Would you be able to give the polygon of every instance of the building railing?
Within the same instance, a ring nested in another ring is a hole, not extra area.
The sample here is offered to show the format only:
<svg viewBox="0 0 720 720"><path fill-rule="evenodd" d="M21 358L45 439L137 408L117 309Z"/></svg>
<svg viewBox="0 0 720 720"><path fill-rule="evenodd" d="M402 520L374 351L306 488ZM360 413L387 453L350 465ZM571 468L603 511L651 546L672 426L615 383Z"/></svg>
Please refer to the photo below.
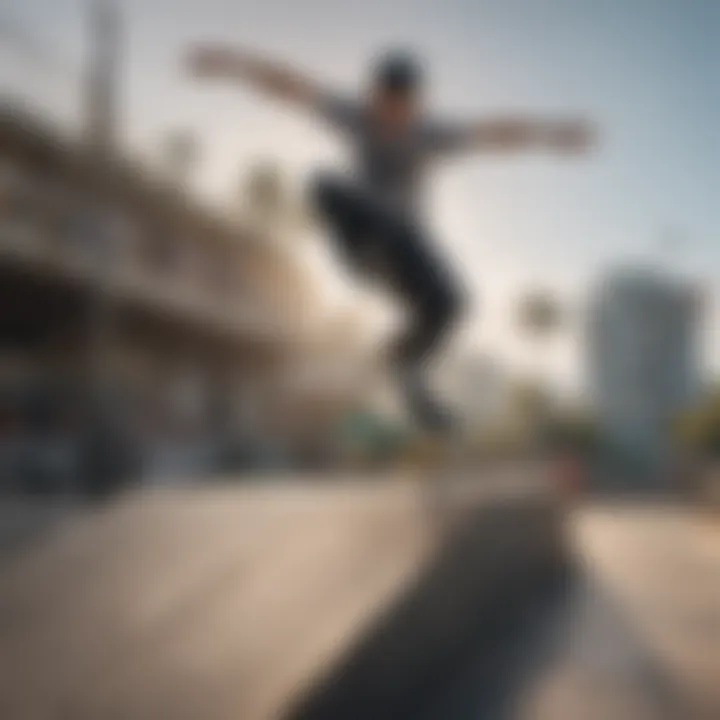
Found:
<svg viewBox="0 0 720 720"><path fill-rule="evenodd" d="M40 207L35 215L16 215L6 209L0 211L0 261L19 264L31 270L58 276L69 282L91 287L101 284L117 299L170 313L174 316L211 324L226 332L243 333L251 332L266 335L289 335L298 331L297 319L290 317L292 308L278 307L271 299L278 294L271 288L258 288L256 278L246 283L243 277L252 272L240 254L224 263L222 256L213 256L209 247L196 261L189 257L183 262L163 264L148 258L147 236L127 234L104 247L101 239L88 232L85 239L79 231L70 231L64 236L45 227L50 224ZM202 240L192 243L202 247Z"/></svg>

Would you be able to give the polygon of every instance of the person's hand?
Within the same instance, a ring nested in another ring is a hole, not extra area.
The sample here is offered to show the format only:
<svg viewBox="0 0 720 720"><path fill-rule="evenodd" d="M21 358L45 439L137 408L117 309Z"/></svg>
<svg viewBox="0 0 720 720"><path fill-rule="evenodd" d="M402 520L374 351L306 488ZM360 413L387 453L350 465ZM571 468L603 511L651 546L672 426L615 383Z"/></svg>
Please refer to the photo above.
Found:
<svg viewBox="0 0 720 720"><path fill-rule="evenodd" d="M590 150L595 140L595 132L593 127L585 121L579 120L571 120L556 122L549 131L549 139L551 148L559 152L569 154L581 154Z"/></svg>
<svg viewBox="0 0 720 720"><path fill-rule="evenodd" d="M223 76L228 73L233 64L235 53L228 49L220 46L212 45L202 45L194 48L189 52L186 61L187 68L191 75L197 78L210 78Z"/></svg>

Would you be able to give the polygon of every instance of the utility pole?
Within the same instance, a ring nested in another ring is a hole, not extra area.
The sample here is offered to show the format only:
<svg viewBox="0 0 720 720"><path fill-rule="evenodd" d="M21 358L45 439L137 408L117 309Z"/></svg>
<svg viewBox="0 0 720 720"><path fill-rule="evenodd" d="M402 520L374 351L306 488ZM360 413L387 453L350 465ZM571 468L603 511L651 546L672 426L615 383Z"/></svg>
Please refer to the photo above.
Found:
<svg viewBox="0 0 720 720"><path fill-rule="evenodd" d="M100 158L107 158L113 151L116 140L118 117L117 91L121 43L120 16L113 0L92 0L89 13L89 55L87 68L85 106L86 138L93 153Z"/></svg>
<svg viewBox="0 0 720 720"><path fill-rule="evenodd" d="M118 125L117 92L121 44L119 14L113 0L93 0L89 10L89 42L84 99L84 127L87 150L93 172L99 179L88 199L88 226L84 230L91 234L95 265L95 284L90 299L88 357L91 407L88 446L89 465L87 475L94 491L102 491L115 482L122 463L119 441L119 415L111 377L111 356L113 337L113 272L117 264L117 253L119 249L118 222L114 209L116 148Z"/></svg>
<svg viewBox="0 0 720 720"><path fill-rule="evenodd" d="M117 247L115 221L112 210L117 122L116 94L120 44L119 39L119 18L113 0L93 0L89 12L88 53L84 102L85 139L93 170L102 181L94 185L92 196L88 198L88 227L83 230L91 233L96 272L96 292L93 298L91 341L91 364L93 377L104 376L111 312L110 304L112 273Z"/></svg>

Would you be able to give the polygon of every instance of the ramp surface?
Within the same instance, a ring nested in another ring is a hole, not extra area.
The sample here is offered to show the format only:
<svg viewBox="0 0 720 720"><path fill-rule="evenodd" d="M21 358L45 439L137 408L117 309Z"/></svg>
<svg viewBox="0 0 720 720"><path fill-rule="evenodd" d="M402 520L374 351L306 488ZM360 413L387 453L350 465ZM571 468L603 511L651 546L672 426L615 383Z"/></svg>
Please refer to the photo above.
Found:
<svg viewBox="0 0 720 720"><path fill-rule="evenodd" d="M159 489L134 495L54 531L27 552L4 562L0 582L0 716L6 720L101 719L163 720L244 718L400 717L419 688L495 608L559 565L563 546L558 513L541 490L521 481L496 478L494 483L452 483L440 507L417 482L274 483L209 488Z"/></svg>

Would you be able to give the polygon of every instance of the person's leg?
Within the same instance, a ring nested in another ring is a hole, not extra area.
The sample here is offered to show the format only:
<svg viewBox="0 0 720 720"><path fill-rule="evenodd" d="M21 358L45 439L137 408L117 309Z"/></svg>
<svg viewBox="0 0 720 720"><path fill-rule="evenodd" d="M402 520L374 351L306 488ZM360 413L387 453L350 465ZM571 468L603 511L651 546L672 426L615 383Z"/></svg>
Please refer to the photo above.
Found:
<svg viewBox="0 0 720 720"><path fill-rule="evenodd" d="M319 210L322 219L330 226L333 237L343 258L355 272L367 271L371 250L380 244L380 236L384 231L386 222L368 198L348 181L334 175L322 174L315 179L312 186L312 205Z"/></svg>
<svg viewBox="0 0 720 720"><path fill-rule="evenodd" d="M406 228L401 234L401 239L396 246L392 263L396 273L395 283L407 302L410 320L395 342L393 351L395 363L406 394L406 400L414 416L424 427L434 430L447 428L452 422L452 416L434 398L427 385L426 364L440 353L460 319L464 309L464 298L459 285L446 264L434 251L429 242L418 229Z"/></svg>
<svg viewBox="0 0 720 720"><path fill-rule="evenodd" d="M321 176L314 184L314 200L324 219L330 223L343 252L355 270L367 270L366 260L371 252L382 252L383 279L406 304L410 315L409 323L395 342L391 352L391 360L400 376L410 410L422 425L436 427L444 422L445 414L434 400L426 386L424 374L424 363L441 348L441 344L458 320L462 310L462 294L449 269L433 250L431 244L420 229L384 211L345 181L331 176Z"/></svg>
<svg viewBox="0 0 720 720"><path fill-rule="evenodd" d="M459 296L451 288L429 286L426 291L414 297L412 301L410 322L397 341L395 354L399 361L406 363L421 364L437 351L456 323L461 313L461 304Z"/></svg>

